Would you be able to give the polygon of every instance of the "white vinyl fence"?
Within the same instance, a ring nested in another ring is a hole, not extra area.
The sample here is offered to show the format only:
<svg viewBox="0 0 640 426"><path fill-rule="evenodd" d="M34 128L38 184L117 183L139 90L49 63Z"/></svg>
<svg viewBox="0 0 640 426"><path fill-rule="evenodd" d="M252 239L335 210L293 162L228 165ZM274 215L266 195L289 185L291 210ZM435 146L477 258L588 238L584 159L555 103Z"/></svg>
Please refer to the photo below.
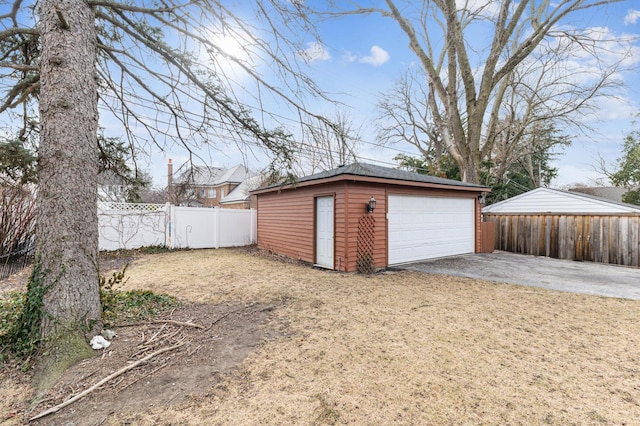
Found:
<svg viewBox="0 0 640 426"><path fill-rule="evenodd" d="M257 216L255 210L246 210L211 208L179 207L170 205L154 204L100 203L98 210L100 243L100 250L132 249L147 246L166 246L171 249L186 248L215 248L250 245L256 243Z"/></svg>

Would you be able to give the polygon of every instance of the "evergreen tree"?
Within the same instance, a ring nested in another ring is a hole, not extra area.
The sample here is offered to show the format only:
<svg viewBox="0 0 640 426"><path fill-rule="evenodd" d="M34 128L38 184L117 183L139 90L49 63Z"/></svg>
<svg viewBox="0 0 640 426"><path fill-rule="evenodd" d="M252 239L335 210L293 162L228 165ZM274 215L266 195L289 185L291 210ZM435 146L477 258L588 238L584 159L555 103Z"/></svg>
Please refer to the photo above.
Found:
<svg viewBox="0 0 640 426"><path fill-rule="evenodd" d="M624 155L618 159L618 170L609 176L611 180L615 185L624 186L629 190L623 196L622 201L632 204L640 205L640 131L635 130L626 136L623 149Z"/></svg>

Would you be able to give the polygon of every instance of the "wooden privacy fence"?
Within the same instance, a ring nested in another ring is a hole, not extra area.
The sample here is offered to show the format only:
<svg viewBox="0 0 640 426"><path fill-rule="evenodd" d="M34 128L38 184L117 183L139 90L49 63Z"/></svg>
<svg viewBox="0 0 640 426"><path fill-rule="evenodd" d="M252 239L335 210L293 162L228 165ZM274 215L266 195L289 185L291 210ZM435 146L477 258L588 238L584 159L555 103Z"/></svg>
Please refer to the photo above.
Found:
<svg viewBox="0 0 640 426"><path fill-rule="evenodd" d="M485 214L484 221L495 223L495 246L498 250L564 259L581 260L632 266L638 266L640 262L640 216L619 214L595 215L532 214Z"/></svg>

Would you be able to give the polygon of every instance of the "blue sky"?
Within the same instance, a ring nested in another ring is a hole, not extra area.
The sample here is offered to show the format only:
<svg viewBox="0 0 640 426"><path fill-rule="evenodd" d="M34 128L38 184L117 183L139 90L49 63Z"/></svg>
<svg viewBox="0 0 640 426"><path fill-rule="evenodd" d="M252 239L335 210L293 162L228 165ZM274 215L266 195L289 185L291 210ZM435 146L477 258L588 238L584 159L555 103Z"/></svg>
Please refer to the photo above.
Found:
<svg viewBox="0 0 640 426"><path fill-rule="evenodd" d="M319 27L322 45L316 45L310 36L306 46L315 59L310 63L307 71L320 87L344 104L344 108L355 123L362 126L362 140L358 152L362 161L388 165L393 163L392 159L398 152L409 153L416 152L410 146L398 145L385 149L375 147L375 134L372 123L377 114L375 106L381 95L391 87L408 67L415 65L415 55L408 49L406 37L391 20L375 16L351 16L326 22ZM571 146L562 150L554 163L559 169L559 176L551 186L560 187L575 183L589 184L603 176L595 170L601 155L611 167L621 154L624 138L633 127L633 115L639 112L640 81L636 70L621 74L624 86L616 98L599 100L596 116L584 117L595 130L573 136ZM567 23L582 28L598 28L612 37L640 35L640 2L628 0L571 17ZM241 156L230 147L222 152L206 152L201 155L208 163L218 166L231 166L244 160L250 168L258 169L266 165L266 160L259 155ZM165 183L166 161L170 157L178 164L186 159L185 153L178 150L169 150L165 153L153 155L147 166L152 172L156 185ZM328 103L315 102L311 104L316 112L330 114L336 108ZM634 40L637 47L633 60L628 60L629 66L636 67L640 62L640 41Z"/></svg>

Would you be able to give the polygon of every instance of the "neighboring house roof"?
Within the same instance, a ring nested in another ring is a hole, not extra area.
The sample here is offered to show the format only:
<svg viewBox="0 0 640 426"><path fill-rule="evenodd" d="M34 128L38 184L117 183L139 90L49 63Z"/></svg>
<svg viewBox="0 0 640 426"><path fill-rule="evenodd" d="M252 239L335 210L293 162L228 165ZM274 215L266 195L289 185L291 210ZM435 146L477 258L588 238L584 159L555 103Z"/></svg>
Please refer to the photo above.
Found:
<svg viewBox="0 0 640 426"><path fill-rule="evenodd" d="M244 202L248 201L250 196L250 192L260 186L264 179L264 176L258 174L258 175L253 176L246 179L224 197L220 202L220 204L230 204Z"/></svg>
<svg viewBox="0 0 640 426"><path fill-rule="evenodd" d="M109 186L125 186L126 182L123 177L111 170L104 170L97 175L97 181L98 185Z"/></svg>
<svg viewBox="0 0 640 426"><path fill-rule="evenodd" d="M571 192L575 192L590 195L617 202L622 202L622 197L629 189L622 187L576 187L568 189Z"/></svg>
<svg viewBox="0 0 640 426"><path fill-rule="evenodd" d="M483 213L548 213L581 214L624 213L633 213L640 214L640 207L585 194L548 188L538 188L483 208Z"/></svg>
<svg viewBox="0 0 640 426"><path fill-rule="evenodd" d="M239 184L249 177L255 174L250 172L244 165L240 164L230 168L223 168L208 166L197 166L187 167L185 162L185 165L181 166L178 172L178 176L177 183L184 183L195 186L218 186L227 183L232 183ZM179 171L184 168L182 172Z"/></svg>
<svg viewBox="0 0 640 426"><path fill-rule="evenodd" d="M347 179L362 180L380 179L398 181L410 183L417 183L432 184L429 186L443 186L456 187L460 189L469 189L483 191L491 191L488 187L481 185L468 183L427 175L386 167L364 163L354 163L349 165L341 166L335 169L318 173L303 177L298 179L297 183L290 186L304 186L315 183L318 181L330 181ZM256 190L255 193L266 192L282 187L282 185L272 185Z"/></svg>

